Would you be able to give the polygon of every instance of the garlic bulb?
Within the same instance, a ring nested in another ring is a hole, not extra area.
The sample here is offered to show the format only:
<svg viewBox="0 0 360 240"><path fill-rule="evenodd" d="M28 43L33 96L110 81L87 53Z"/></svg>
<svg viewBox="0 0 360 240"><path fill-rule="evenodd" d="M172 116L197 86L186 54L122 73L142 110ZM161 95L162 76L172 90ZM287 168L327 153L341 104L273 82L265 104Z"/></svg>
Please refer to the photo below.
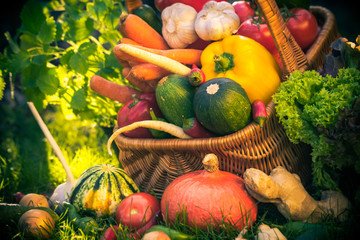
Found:
<svg viewBox="0 0 360 240"><path fill-rule="evenodd" d="M189 45L197 40L198 38L197 34L196 34L194 25L197 14L196 10L191 6L180 3L175 3L165 8L161 13L161 17L163 24L162 30L162 34L165 40L171 48L185 48Z"/></svg>
<svg viewBox="0 0 360 240"><path fill-rule="evenodd" d="M223 2L209 1L204 5L202 10L198 14L195 23L195 30L198 36L202 39L206 41L217 41L222 39L235 33L238 29L240 25L240 20L238 16L235 11L234 7L228 2Z"/></svg>

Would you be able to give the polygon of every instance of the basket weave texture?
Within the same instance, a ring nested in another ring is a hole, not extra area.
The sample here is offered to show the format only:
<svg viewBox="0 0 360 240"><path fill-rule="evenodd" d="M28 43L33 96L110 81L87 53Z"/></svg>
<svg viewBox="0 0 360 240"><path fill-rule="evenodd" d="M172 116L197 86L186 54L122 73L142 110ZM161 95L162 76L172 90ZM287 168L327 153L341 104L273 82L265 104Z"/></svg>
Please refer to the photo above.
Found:
<svg viewBox="0 0 360 240"><path fill-rule="evenodd" d="M179 176L192 171L203 169L202 158L208 153L213 153L218 156L221 170L231 172L241 176L247 168L256 168L268 173L277 166L283 166L288 170L299 175L304 184L308 183L311 179L311 167L310 146L303 144L294 144L289 141L283 128L276 116L274 103L270 102L267 106L268 119L262 129L255 122L235 133L227 136L199 139L138 139L130 138L120 135L115 139L119 152L119 160L125 171L135 182L143 192L153 192L160 198L164 190L169 183ZM304 53L297 44L284 23L279 10L274 0L257 0L256 2L263 14L273 37L283 63L284 68L282 80L286 80L287 75L296 70L316 69L323 63L324 55L328 51L330 43L339 36L334 16L328 9L318 6L311 6L310 10L315 16L321 28L318 37L310 48Z"/></svg>

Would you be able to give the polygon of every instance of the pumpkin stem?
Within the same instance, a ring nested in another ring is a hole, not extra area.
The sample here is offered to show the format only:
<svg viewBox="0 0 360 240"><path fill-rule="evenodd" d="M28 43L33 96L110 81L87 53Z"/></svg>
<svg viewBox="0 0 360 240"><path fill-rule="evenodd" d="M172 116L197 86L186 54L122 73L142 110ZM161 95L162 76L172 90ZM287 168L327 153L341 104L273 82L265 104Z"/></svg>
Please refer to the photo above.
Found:
<svg viewBox="0 0 360 240"><path fill-rule="evenodd" d="M210 153L212 154L207 154L202 161L202 162L204 166L205 170L211 173L217 171L219 168L219 162L218 157L214 154Z"/></svg>

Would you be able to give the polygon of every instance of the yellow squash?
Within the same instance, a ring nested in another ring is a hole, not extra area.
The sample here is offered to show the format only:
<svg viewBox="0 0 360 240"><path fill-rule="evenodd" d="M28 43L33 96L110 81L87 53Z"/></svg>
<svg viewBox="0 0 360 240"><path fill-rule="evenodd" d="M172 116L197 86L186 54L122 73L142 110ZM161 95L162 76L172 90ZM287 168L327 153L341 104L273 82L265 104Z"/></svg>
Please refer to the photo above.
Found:
<svg viewBox="0 0 360 240"><path fill-rule="evenodd" d="M272 96L280 85L281 71L278 64L268 50L256 41L246 37L238 35L233 35L223 39L223 40L212 43L205 48L201 56L202 71L203 71L207 80L208 80L218 77L227 77L239 83L245 90L251 103L255 100L259 99L264 101L266 104L270 102Z"/></svg>

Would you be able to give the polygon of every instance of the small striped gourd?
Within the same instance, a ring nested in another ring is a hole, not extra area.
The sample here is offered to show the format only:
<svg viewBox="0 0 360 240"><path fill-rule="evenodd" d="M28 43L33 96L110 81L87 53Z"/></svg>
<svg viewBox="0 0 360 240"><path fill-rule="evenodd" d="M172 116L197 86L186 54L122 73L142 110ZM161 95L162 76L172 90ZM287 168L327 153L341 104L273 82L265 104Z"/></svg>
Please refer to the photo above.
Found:
<svg viewBox="0 0 360 240"><path fill-rule="evenodd" d="M85 170L77 180L70 194L70 203L73 204L78 212L83 215L95 215L98 217L109 216L115 214L117 207L122 200L133 193L140 191L132 179L127 175L123 169L109 164L100 164L89 168L90 169Z"/></svg>

